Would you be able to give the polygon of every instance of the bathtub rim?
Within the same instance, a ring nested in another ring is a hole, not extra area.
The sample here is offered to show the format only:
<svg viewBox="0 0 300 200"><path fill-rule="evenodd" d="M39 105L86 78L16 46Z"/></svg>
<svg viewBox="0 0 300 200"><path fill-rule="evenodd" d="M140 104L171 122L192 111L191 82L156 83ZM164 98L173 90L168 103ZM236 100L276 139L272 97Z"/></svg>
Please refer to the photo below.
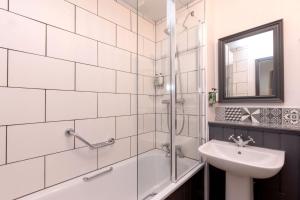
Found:
<svg viewBox="0 0 300 200"><path fill-rule="evenodd" d="M63 190L68 187L73 186L77 184L82 184L83 180L82 179L87 176L93 175L112 167L114 168L114 170L121 167L125 165L127 165L133 162L138 161L138 156L142 156L144 157L151 156L148 153L150 152L156 154L154 153L161 152L161 150L159 149L153 149L151 150L146 152L135 156L130 158L125 159L111 165L105 166L101 168L84 174L65 181L59 183L48 187L23 196L17 198L16 200L37 200L47 195L51 195L53 193ZM170 182L170 184L160 191L157 195L150 199L153 200L163 200L173 193L173 192L181 186L186 182L194 175L203 168L203 167L205 163L199 161L198 164L194 165L191 169L178 179L179 180L175 183Z"/></svg>

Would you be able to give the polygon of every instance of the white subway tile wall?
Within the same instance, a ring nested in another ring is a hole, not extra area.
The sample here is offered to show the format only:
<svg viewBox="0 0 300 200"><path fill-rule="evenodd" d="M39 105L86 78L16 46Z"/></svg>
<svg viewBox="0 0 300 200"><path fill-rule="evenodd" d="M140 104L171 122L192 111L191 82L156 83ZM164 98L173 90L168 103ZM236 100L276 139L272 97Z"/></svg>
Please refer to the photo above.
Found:
<svg viewBox="0 0 300 200"><path fill-rule="evenodd" d="M44 1L36 0L9 0L9 8L11 12L17 13L42 22L55 26L71 31L74 31L75 27L74 10L74 6L64 1L58 0L42 0Z"/></svg>
<svg viewBox="0 0 300 200"><path fill-rule="evenodd" d="M130 157L130 148L131 150L130 142L130 138L125 138L116 141L115 145L109 146L99 149L98 150L98 167L101 168L109 165L126 159Z"/></svg>
<svg viewBox="0 0 300 200"><path fill-rule="evenodd" d="M88 119L82 120L76 120L75 123L75 131L77 132L89 141L94 141L92 142L97 143L104 142L111 138L115 138L115 117L109 117L107 118ZM80 147L85 146L82 142L76 139L76 147Z"/></svg>
<svg viewBox="0 0 300 200"><path fill-rule="evenodd" d="M151 133L139 134L141 135L131 137L131 156L135 156L135 155L143 153L153 149L154 147L155 149L155 132L149 132ZM137 146L139 149L137 152ZM138 145L137 144L138 142Z"/></svg>
<svg viewBox="0 0 300 200"><path fill-rule="evenodd" d="M136 74L121 72L117 72L117 93L127 93L136 94L137 90L137 80L136 82L137 77Z"/></svg>
<svg viewBox="0 0 300 200"><path fill-rule="evenodd" d="M0 10L0 29L5 31L0 31L0 47L18 50L43 55L45 55L45 49L46 43L45 45L46 35L46 25L36 21L8 12L9 11Z"/></svg>
<svg viewBox="0 0 300 200"><path fill-rule="evenodd" d="M7 200L18 198L126 159L154 148L160 148L161 144L169 141L167 122L166 107L160 103L162 99L168 98L167 91L154 88L153 82L155 73L169 74L167 35L163 32L166 26L166 22L156 23L135 14L134 9L130 10L114 0L43 0L15 0L5 1L0 0L0 145L0 187L5 189L0 194L0 199ZM188 156L195 158L195 152L188 147L197 144L197 132L193 129L197 126L198 114L195 110L198 102L197 97L197 52L192 52L180 55L184 97L187 101L185 105L188 116L182 141ZM65 131L71 128L92 143L104 142L111 138L116 138L116 144L92 151L72 136L65 135ZM181 44L187 50L197 47L197 29L193 23L188 29ZM205 70L205 66L201 66Z"/></svg>
<svg viewBox="0 0 300 200"><path fill-rule="evenodd" d="M116 72L117 71L108 69L82 64L77 63L76 66L76 90L80 91L84 91L105 92L111 92L111 93L115 92L116 86Z"/></svg>
<svg viewBox="0 0 300 200"><path fill-rule="evenodd" d="M131 70L131 56L129 52L121 49L119 49L116 47L99 43L98 50L98 52L99 66L109 68L118 70L123 71L130 72Z"/></svg>
<svg viewBox="0 0 300 200"><path fill-rule="evenodd" d="M132 28L129 26L131 25L130 20L130 10L126 8L122 5L113 0L98 0L98 15L101 16L106 19L112 21L121 26L127 29L128 29Z"/></svg>
<svg viewBox="0 0 300 200"><path fill-rule="evenodd" d="M0 87L0 125L6 125L19 124L28 123L45 122L45 90L32 89L14 88Z"/></svg>
<svg viewBox="0 0 300 200"><path fill-rule="evenodd" d="M7 10L8 8L8 1L6 0L0 0L0 8L5 9Z"/></svg>
<svg viewBox="0 0 300 200"><path fill-rule="evenodd" d="M5 49L0 49L0 86L7 86L7 50Z"/></svg>
<svg viewBox="0 0 300 200"><path fill-rule="evenodd" d="M87 0L89 1L85 0L66 0L66 1L71 3L77 6L85 9L92 13L97 14L97 0Z"/></svg>
<svg viewBox="0 0 300 200"><path fill-rule="evenodd" d="M137 117L136 115L133 115L129 116L125 116L117 117L116 120L116 137L119 138L123 138L131 136L136 135L137 131Z"/></svg>
<svg viewBox="0 0 300 200"><path fill-rule="evenodd" d="M117 45L118 47L134 53L137 53L137 34L125 29L126 28L117 27L117 36L118 34Z"/></svg>
<svg viewBox="0 0 300 200"><path fill-rule="evenodd" d="M68 150L74 148L74 141L72 137L67 137L63 134L66 130L74 127L74 121L66 121L62 122L41 123L33 124L29 124L13 126L7 126L7 161L8 163L27 159L45 155L50 154L54 152L58 152Z"/></svg>
<svg viewBox="0 0 300 200"><path fill-rule="evenodd" d="M64 91L60 91L48 90L46 96L46 121L50 121L70 120L74 119L97 118L97 93L84 92Z"/></svg>
<svg viewBox="0 0 300 200"><path fill-rule="evenodd" d="M81 174L84 174L97 169L97 150L91 150L87 147L83 147L85 148L80 148L75 150L63 152L47 156L45 161L46 165L46 186L50 186L64 181L75 177Z"/></svg>
<svg viewBox="0 0 300 200"><path fill-rule="evenodd" d="M4 189L1 190L1 199L6 200L10 200L40 190L44 188L44 157L28 160L22 162L18 162L6 165L0 167L0 187Z"/></svg>
<svg viewBox="0 0 300 200"><path fill-rule="evenodd" d="M49 26L47 26L47 55L49 56L77 62L89 64L93 65L97 65L97 41L83 37L73 33L64 30Z"/></svg>
<svg viewBox="0 0 300 200"><path fill-rule="evenodd" d="M2 165L6 163L6 128L7 127L3 126L1 127L0 128L0 165Z"/></svg>
<svg viewBox="0 0 300 200"><path fill-rule="evenodd" d="M98 104L99 106L98 111L98 115L101 117L115 116L126 115L130 115L130 94L120 94L106 93L102 93L98 95Z"/></svg>
<svg viewBox="0 0 300 200"><path fill-rule="evenodd" d="M111 45L115 45L116 43L116 25L113 23L101 18L96 15L89 12L83 9L77 7L76 12L76 31L77 33L91 38Z"/></svg>
<svg viewBox="0 0 300 200"><path fill-rule="evenodd" d="M9 63L8 86L11 87L41 88L45 89L49 89L74 90L74 83L75 79L74 75L75 71L75 66L74 62L70 62L41 56L14 51L9 51Z"/></svg>

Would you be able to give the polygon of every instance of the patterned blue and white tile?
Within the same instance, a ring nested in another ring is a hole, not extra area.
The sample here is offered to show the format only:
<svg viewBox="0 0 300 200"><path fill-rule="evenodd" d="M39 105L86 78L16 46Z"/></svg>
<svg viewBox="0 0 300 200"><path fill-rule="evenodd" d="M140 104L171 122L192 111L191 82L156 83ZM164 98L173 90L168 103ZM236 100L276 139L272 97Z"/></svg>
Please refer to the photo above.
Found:
<svg viewBox="0 0 300 200"><path fill-rule="evenodd" d="M225 107L225 120L228 121L241 121L241 108L239 107Z"/></svg>
<svg viewBox="0 0 300 200"><path fill-rule="evenodd" d="M242 122L257 123L261 123L261 109L259 108L250 108L244 107L242 108L241 109L241 120Z"/></svg>
<svg viewBox="0 0 300 200"><path fill-rule="evenodd" d="M292 108L283 108L282 111L282 125L287 126L295 126L300 127L300 122L299 117L300 113L300 109Z"/></svg>
<svg viewBox="0 0 300 200"><path fill-rule="evenodd" d="M216 107L215 110L215 120L218 121L225 121L225 107Z"/></svg>
<svg viewBox="0 0 300 200"><path fill-rule="evenodd" d="M261 111L261 115L260 113L261 118L261 122L265 124L281 125L282 123L282 108L262 108Z"/></svg>

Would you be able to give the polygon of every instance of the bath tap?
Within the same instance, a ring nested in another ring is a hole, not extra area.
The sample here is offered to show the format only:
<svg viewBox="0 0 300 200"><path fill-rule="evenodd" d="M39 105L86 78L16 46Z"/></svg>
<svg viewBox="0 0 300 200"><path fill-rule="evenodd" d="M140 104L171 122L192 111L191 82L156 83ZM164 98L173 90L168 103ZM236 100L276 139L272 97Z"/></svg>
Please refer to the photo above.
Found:
<svg viewBox="0 0 300 200"><path fill-rule="evenodd" d="M181 146L177 145L175 147L176 155L180 158L184 158L184 154L183 154Z"/></svg>
<svg viewBox="0 0 300 200"><path fill-rule="evenodd" d="M254 139L252 137L248 136L248 140L246 140L244 141L241 136L238 136L236 140L234 137L234 135L231 135L228 139L228 140L232 140L236 145L240 147L244 147L250 143L250 142L255 143Z"/></svg>
<svg viewBox="0 0 300 200"><path fill-rule="evenodd" d="M162 150L164 150L165 148L166 153L166 157L170 157L171 149L170 148L170 144L169 143L165 143L160 146L162 146Z"/></svg>
<svg viewBox="0 0 300 200"><path fill-rule="evenodd" d="M166 157L170 157L171 155L171 147L169 143L165 143L161 145L163 150L167 151L166 152ZM181 146L177 145L176 144L175 149L176 155L180 158L184 158L184 154L183 154Z"/></svg>

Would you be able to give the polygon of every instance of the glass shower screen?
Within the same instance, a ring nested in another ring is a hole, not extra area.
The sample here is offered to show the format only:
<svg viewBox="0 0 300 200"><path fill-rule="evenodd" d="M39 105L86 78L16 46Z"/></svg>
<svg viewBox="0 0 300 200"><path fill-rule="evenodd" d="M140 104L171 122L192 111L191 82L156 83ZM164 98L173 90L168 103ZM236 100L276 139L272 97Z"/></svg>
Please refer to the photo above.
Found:
<svg viewBox="0 0 300 200"><path fill-rule="evenodd" d="M194 0L139 0L137 11L138 36L137 75L138 90L137 99L138 130L137 141L138 195L139 199L146 199L154 196L171 183L176 182L200 163L200 158L197 150L206 135L206 103L205 72L203 61L203 55L204 9L204 1Z"/></svg>

